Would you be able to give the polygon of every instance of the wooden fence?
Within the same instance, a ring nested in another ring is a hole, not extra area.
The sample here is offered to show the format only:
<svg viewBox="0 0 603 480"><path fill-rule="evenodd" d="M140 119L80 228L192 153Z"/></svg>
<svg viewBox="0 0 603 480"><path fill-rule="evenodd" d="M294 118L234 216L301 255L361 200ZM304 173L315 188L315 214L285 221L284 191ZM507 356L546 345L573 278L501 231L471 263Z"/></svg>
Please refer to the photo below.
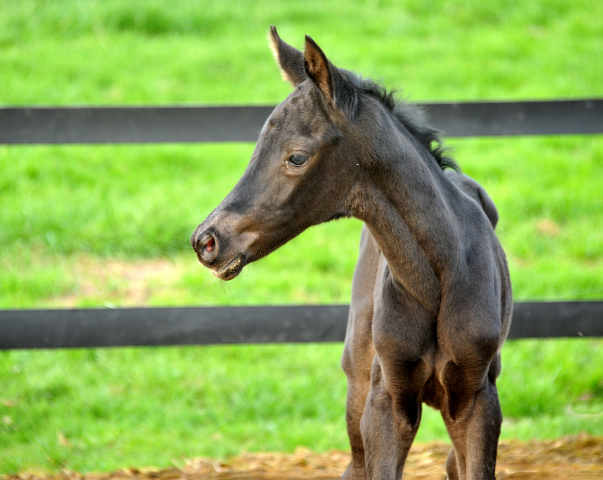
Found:
<svg viewBox="0 0 603 480"><path fill-rule="evenodd" d="M307 306L148 308L41 310L0 310L0 349L141 346L240 343L325 342L343 341L348 308L344 305ZM174 143L256 141L263 124L273 107L214 107L181 106L173 107L0 107L0 144L11 145L37 144ZM603 99L519 102L430 103L423 106L433 125L449 137L593 134L603 134ZM510 338L577 337L603 337L603 301L586 302L518 302L515 306Z"/></svg>

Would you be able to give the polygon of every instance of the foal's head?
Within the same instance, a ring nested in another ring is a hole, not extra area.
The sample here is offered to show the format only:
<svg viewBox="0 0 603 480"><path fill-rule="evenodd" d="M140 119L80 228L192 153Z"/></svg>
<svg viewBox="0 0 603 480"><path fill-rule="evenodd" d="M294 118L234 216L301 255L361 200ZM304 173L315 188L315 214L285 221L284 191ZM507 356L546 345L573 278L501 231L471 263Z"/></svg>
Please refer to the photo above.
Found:
<svg viewBox="0 0 603 480"><path fill-rule="evenodd" d="M266 255L293 238L309 227L337 217L349 215L347 205L358 167L355 160L354 143L345 132L355 107L357 92L344 73L332 65L319 47L310 37L306 37L304 53L283 42L272 26L270 38L276 59L283 75L296 89L273 111L264 126L246 171L233 189L192 235L191 242L201 263L210 269L219 278L229 280L237 276L245 265Z"/></svg>
<svg viewBox="0 0 603 480"><path fill-rule="evenodd" d="M350 72L335 67L311 38L306 36L304 52L299 51L281 40L275 28L271 27L270 41L278 65L284 78L294 86L294 90L272 113L265 124L247 169L235 187L192 235L191 242L201 263L210 268L220 279L229 280L237 276L245 265L270 253L309 227L336 218L353 215L358 185L379 166L370 164L380 153L374 148L387 137L386 126L398 129L435 158L440 163L445 160L438 148L432 149L431 144L438 141L435 131L422 122L411 106L400 108L389 94L373 82L360 79Z"/></svg>

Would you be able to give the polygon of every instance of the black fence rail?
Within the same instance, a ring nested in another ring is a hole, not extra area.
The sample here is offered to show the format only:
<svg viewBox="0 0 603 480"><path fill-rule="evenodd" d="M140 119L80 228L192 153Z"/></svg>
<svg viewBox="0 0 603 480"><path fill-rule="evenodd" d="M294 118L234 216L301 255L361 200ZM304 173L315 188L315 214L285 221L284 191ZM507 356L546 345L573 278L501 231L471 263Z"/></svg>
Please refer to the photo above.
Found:
<svg viewBox="0 0 603 480"><path fill-rule="evenodd" d="M299 306L141 308L44 310L0 310L0 349L58 348L262 343L337 342L344 339L348 305L316 306ZM0 145L35 144L182 143L255 141L272 108L267 106L225 107L176 106L171 107L0 107ZM509 102L431 103L422 105L433 125L449 137L592 134L603 134L603 99ZM586 302L520 302L515 304L513 320L509 338L603 337L603 301Z"/></svg>
<svg viewBox="0 0 603 480"><path fill-rule="evenodd" d="M303 306L207 307L48 310L0 310L0 349L16 349L141 346L285 343L340 342L344 340L349 307L345 305L330 305L318 306L307 305ZM512 326L508 338L589 337L603 337L603 302L521 302L515 304Z"/></svg>
<svg viewBox="0 0 603 480"><path fill-rule="evenodd" d="M75 144L236 142L256 141L263 125L273 106L204 107L196 106L157 107L0 107L0 144ZM562 134L590 134L603 133L603 99L505 102L429 103L421 104L432 124L449 137L539 135Z"/></svg>

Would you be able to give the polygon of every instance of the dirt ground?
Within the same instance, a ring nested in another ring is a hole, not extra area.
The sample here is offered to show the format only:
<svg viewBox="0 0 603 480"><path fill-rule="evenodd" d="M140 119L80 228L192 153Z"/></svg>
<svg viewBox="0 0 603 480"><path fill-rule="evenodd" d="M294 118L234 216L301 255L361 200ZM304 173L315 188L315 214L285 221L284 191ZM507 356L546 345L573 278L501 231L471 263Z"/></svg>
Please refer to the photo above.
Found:
<svg viewBox="0 0 603 480"><path fill-rule="evenodd" d="M150 468L133 468L110 473L81 474L74 472L64 472L54 476L29 473L5 476L0 476L0 480L171 480L183 479L190 480L220 479L227 480L270 480L274 479L293 480L323 480L339 478L349 460L349 454L340 452L318 454L299 448L294 454L273 453L243 454L224 462L207 459L196 459L188 461L181 469L173 468L162 470ZM546 479L561 480L603 480L603 437L578 436L546 441L533 441L526 443L503 441L499 448L497 479L531 480ZM444 466L449 449L448 445L442 442L413 446L405 470L405 479L418 480L441 480L445 477Z"/></svg>

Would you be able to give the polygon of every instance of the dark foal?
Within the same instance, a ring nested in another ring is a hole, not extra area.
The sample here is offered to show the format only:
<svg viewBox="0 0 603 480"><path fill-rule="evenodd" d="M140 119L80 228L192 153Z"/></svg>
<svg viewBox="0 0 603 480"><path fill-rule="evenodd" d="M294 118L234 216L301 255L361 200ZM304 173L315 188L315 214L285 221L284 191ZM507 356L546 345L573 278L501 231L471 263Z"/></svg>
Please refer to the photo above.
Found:
<svg viewBox="0 0 603 480"><path fill-rule="evenodd" d="M313 40L307 36L303 53L283 42L272 27L271 42L281 73L296 89L272 113L263 128L248 167L236 186L193 234L191 241L201 263L225 281L236 277L246 264L265 256L311 226L341 217L355 217L366 223L361 236L360 256L354 276L351 306L342 364L348 378L347 421L353 457L344 479L401 479L405 460L420 423L422 402L440 411L454 445L446 466L449 479L493 479L502 417L495 383L500 370L500 350L509 328L512 306L511 288L505 255L493 230L499 217L493 203L478 183L459 173L455 164L443 154L437 135L413 106L397 102L377 84L334 66Z"/></svg>

